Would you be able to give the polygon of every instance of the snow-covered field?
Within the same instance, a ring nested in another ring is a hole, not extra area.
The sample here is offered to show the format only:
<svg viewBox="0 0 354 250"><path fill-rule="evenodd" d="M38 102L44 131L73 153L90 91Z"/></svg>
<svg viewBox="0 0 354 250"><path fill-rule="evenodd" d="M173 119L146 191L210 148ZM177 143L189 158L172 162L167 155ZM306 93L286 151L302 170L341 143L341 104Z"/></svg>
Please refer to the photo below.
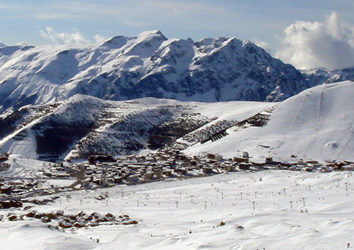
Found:
<svg viewBox="0 0 354 250"><path fill-rule="evenodd" d="M0 224L0 249L312 249L346 249L348 244L354 245L354 221L353 192L354 178L351 172L314 173L278 171L263 171L253 173L239 172L211 177L161 182L134 186L121 186L93 191L78 191L65 194L53 203L32 208L42 212L54 211L60 208L67 213L87 212L111 213L115 215L127 214L140 223L136 225L115 225L76 229L63 232L48 228L47 225L36 220L29 220L14 222L4 222ZM106 196L109 198L98 200L93 197ZM1 215L10 212L2 210ZM29 211L20 211L16 213L25 213Z"/></svg>

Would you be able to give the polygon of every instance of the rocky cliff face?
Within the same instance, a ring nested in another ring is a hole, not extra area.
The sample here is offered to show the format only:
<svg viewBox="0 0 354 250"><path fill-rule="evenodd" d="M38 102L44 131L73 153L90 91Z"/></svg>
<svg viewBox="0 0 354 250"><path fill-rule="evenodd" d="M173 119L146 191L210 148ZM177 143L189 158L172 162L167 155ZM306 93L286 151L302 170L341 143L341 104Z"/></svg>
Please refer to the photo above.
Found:
<svg viewBox="0 0 354 250"><path fill-rule="evenodd" d="M123 100L146 97L170 98L179 100L208 101L246 100L269 101L277 101L285 99L305 89L310 86L301 73L292 66L272 57L261 48L250 42L244 42L234 38L205 39L195 42L190 39L167 39L160 31L152 31L143 33L135 37L128 37L118 36L108 40L97 46L81 48L67 45L57 46L8 46L0 47L0 112L12 108L16 109L28 104L45 104L50 102L64 100L76 94L83 94L110 100Z"/></svg>

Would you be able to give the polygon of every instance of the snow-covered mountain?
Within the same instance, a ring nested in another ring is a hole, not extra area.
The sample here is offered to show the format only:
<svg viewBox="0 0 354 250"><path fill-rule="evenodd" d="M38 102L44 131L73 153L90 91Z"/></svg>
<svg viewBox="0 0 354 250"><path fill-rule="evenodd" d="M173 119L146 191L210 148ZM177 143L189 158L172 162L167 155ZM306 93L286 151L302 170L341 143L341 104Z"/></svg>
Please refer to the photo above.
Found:
<svg viewBox="0 0 354 250"><path fill-rule="evenodd" d="M12 108L17 109L28 104L43 104L65 100L77 94L82 94L110 100L123 100L146 97L168 98L186 101L219 101L240 100L273 101L283 100L305 89L310 86L301 73L292 66L272 57L261 48L250 42L246 42L233 38L205 39L195 42L190 39L167 39L160 31L150 31L142 33L136 37L128 37L118 36L108 40L97 46L91 46L81 47L68 45L34 46L21 45L0 47L0 112Z"/></svg>
<svg viewBox="0 0 354 250"><path fill-rule="evenodd" d="M143 149L157 149L169 144L207 124L212 125L217 121L230 120L230 117L242 119L256 113L273 104L269 103L239 102L230 102L211 104L204 103L182 102L171 100L150 98L138 99L130 101L108 101L88 96L77 95L65 101L53 104L43 105L30 105L23 107L16 111L0 117L0 151L17 154L36 159L55 160L78 158L85 159L91 153L99 153L120 155L136 153ZM223 115L223 110L228 111Z"/></svg>
<svg viewBox="0 0 354 250"><path fill-rule="evenodd" d="M331 83L343 81L348 80L354 80L354 68L349 68L337 70L328 70L324 68L319 68L315 69L307 70L302 70L302 72L307 82L311 83L312 87L323 83Z"/></svg>
<svg viewBox="0 0 354 250"><path fill-rule="evenodd" d="M209 103L185 102L163 99L147 98L125 101L109 101L87 96L77 95L65 101L44 105L29 105L0 117L0 151L14 154L18 154L37 159L51 160L72 159L86 159L90 153L100 153L117 155L133 154L145 149L158 149L166 145L171 145L184 149L187 154L196 155L206 152L216 152L227 158L238 156L245 150L255 159L263 159L269 157L282 160L296 159L319 160L353 160L354 136L354 111L350 107L354 107L354 82L347 81L338 83L321 85L304 91L280 103L268 102L242 102L238 101Z"/></svg>

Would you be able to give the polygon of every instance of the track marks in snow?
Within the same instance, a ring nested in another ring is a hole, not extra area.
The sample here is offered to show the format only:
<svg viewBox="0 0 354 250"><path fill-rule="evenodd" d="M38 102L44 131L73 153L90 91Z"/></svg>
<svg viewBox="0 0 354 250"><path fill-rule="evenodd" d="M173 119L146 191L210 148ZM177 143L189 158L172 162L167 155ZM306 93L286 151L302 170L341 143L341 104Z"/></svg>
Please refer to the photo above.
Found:
<svg viewBox="0 0 354 250"><path fill-rule="evenodd" d="M304 156L305 160L307 158L307 154L312 151L314 141L315 141L318 136L320 129L321 127L322 129L324 118L324 91L322 88L322 90L319 97L318 106L317 111L318 109L317 116L317 122L315 126L314 132L309 141L306 149L304 152ZM324 150L321 147L320 151Z"/></svg>

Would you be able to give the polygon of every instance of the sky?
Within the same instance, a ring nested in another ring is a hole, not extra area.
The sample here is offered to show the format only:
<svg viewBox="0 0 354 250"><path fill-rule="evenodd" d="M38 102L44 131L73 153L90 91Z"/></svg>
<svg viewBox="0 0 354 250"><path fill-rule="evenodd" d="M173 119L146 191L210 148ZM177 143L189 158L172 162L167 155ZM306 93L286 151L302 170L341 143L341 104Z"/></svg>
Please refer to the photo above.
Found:
<svg viewBox="0 0 354 250"><path fill-rule="evenodd" d="M212 0L64 0L9 0L5 1L0 0L0 41L8 45L23 43L37 45L55 43L71 43L75 44L92 43L97 43L116 35L134 36L146 30L161 30L166 37L173 38L191 38L195 40L208 37L236 37L243 40L249 40L263 47L273 55L300 68L326 67L330 69L350 67L354 65L354 0Z"/></svg>

